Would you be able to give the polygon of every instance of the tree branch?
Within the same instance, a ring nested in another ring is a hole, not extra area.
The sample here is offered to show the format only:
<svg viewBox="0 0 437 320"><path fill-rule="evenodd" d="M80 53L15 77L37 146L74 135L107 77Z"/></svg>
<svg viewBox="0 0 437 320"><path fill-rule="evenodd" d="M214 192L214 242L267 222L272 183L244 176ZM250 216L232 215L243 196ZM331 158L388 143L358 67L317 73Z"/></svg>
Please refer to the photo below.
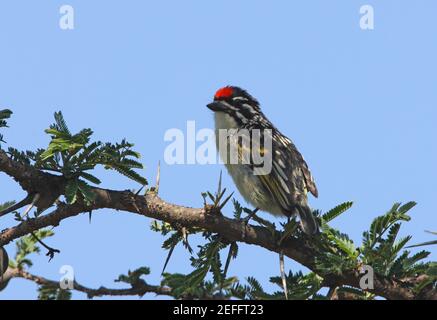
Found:
<svg viewBox="0 0 437 320"><path fill-rule="evenodd" d="M189 228L195 227L219 234L223 239L256 245L277 253L282 251L284 255L296 261L317 273L317 268L315 262L316 250L309 240L290 238L283 240L280 247L277 240L281 234L275 230L274 234L265 228L251 225L243 225L240 221L225 217L215 208L211 206L205 206L205 208L191 208L169 203L163 200L154 192L150 192L143 196L135 194L129 191L120 191L98 188L92 189L96 196L93 204L89 205L79 202L72 205L61 204L55 210L48 214L24 221L14 227L7 229L0 233L0 246L5 245L16 239L36 230L50 226L57 226L62 220L82 213L100 209L112 209L136 214ZM18 163L7 157L6 153L0 150L0 170L14 178L29 194L34 193L41 193L40 181L44 181L46 186L57 186L62 188L66 185L62 177L49 174ZM423 289L421 296L417 296L412 289L417 279L390 279L375 274L374 287L370 292L388 299L437 299L437 293L432 287ZM340 275L323 275L325 286L332 287L345 285L359 288L360 275L358 269L348 271ZM64 191L54 190L58 193Z"/></svg>
<svg viewBox="0 0 437 320"><path fill-rule="evenodd" d="M141 282L130 288L120 289L110 289L105 287L101 287L97 289L93 289L82 285L75 281L72 288L76 291L85 293L90 300L95 297L110 296L142 296L147 293L155 293L156 295L173 296L171 288L164 286L159 286L149 285L144 282ZM56 281L32 274L24 270L16 268L9 268L4 275L3 280L0 280L0 288L3 283L7 282L14 278L22 278L33 282L37 284L49 287L55 289L60 289L60 284Z"/></svg>

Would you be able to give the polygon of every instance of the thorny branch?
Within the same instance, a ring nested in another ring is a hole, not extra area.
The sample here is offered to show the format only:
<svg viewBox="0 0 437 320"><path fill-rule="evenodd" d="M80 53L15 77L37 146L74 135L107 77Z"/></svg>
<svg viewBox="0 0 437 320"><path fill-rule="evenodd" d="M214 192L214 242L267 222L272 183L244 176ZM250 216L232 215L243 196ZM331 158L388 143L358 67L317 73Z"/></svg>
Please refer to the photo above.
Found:
<svg viewBox="0 0 437 320"><path fill-rule="evenodd" d="M95 289L84 286L75 281L73 284L73 289L86 294L89 299L96 297L109 296L142 296L147 293L154 293L157 295L173 296L171 288L164 286L158 286L146 284L145 282L138 283L130 288L120 289L113 289L102 287ZM0 285L9 281L14 278L20 278L28 280L40 285L55 289L59 289L60 285L58 281L51 280L43 277L32 274L24 270L17 268L9 268L0 281Z"/></svg>
<svg viewBox="0 0 437 320"><path fill-rule="evenodd" d="M0 246L4 246L12 241L41 228L52 226L58 226L62 220L99 209L114 209L119 211L132 213L182 226L200 228L219 235L229 241L237 241L259 246L277 253L283 252L284 255L317 272L315 261L315 250L310 241L298 241L292 238L286 239L279 245L277 240L281 234L273 234L264 228L248 224L243 227L240 221L223 216L213 207L208 205L203 208L191 208L169 203L163 200L154 192L150 192L145 195L140 195L127 191L120 191L98 188L91 188L96 197L94 202L88 205L79 201L72 205L59 205L50 213L24 221L13 227L0 232ZM13 178L29 195L38 193L42 195L40 205L44 207L51 201L50 205L62 194L65 183L62 177L39 171L30 166L23 165L10 159L4 151L0 150L0 170ZM375 274L374 289L368 291L374 294L390 299L437 299L437 292L431 286L423 290L419 297L411 288L420 281L419 277L404 279L387 278ZM323 275L325 287L336 287L344 285L359 288L360 274L358 269L348 271L340 275Z"/></svg>

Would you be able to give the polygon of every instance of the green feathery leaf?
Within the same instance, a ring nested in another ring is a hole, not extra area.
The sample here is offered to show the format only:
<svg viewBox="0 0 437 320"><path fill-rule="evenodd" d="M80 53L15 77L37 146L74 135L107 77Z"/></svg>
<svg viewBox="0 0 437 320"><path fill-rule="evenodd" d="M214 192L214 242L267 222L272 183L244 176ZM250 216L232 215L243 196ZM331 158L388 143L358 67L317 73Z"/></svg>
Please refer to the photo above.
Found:
<svg viewBox="0 0 437 320"><path fill-rule="evenodd" d="M325 222L329 222L337 217L352 207L353 203L354 202L345 202L341 204L330 210L322 216L322 218Z"/></svg>

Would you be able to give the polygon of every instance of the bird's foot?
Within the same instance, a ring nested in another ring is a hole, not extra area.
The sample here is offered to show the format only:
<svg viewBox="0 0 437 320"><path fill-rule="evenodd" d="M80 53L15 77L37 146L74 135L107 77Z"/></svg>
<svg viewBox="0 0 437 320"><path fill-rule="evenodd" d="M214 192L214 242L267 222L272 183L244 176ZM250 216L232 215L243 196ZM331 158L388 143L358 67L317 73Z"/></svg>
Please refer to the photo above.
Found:
<svg viewBox="0 0 437 320"><path fill-rule="evenodd" d="M288 216L287 223L283 225L284 229L281 233L279 240L278 238L277 246L280 247L281 247L284 241L288 238L295 233L295 231L299 228L299 224L298 223L295 219L292 219L289 217Z"/></svg>
<svg viewBox="0 0 437 320"><path fill-rule="evenodd" d="M238 220L240 221L242 228L242 234L243 240L245 239L246 235L246 229L251 219L258 220L256 214L259 210L259 208L257 208L253 210L245 217Z"/></svg>
<svg viewBox="0 0 437 320"><path fill-rule="evenodd" d="M257 208L255 209L249 213L246 217L242 218L240 218L240 222L245 223L247 226L248 224L249 223L251 219L255 219L259 217L256 216L256 214L259 210L259 208Z"/></svg>

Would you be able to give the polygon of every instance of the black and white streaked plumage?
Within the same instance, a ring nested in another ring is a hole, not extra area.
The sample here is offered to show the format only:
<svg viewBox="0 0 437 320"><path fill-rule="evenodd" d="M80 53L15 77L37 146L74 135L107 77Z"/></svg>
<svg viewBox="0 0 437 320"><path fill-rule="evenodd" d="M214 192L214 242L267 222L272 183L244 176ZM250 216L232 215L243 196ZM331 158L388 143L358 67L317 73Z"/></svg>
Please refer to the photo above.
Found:
<svg viewBox="0 0 437 320"><path fill-rule="evenodd" d="M268 150L262 145L263 153L271 152L272 166L269 174L259 175L254 174L254 164L246 163L231 164L229 160L229 152L223 153L223 150L218 150L239 191L246 201L263 211L276 215L289 217L296 214L300 217L302 229L306 234L314 234L318 232L318 225L308 205L307 196L308 191L317 197L318 191L307 164L300 153L290 139L281 134L277 128L268 120L262 112L258 101L244 90L238 87L230 86L218 90L214 97L214 102L208 104L208 108L215 112L215 122L216 130L223 129L234 129L252 132L253 128L260 130L263 139L264 129L268 129L272 136L272 150ZM260 148L252 144L251 148ZM217 144L219 139L217 134Z"/></svg>

